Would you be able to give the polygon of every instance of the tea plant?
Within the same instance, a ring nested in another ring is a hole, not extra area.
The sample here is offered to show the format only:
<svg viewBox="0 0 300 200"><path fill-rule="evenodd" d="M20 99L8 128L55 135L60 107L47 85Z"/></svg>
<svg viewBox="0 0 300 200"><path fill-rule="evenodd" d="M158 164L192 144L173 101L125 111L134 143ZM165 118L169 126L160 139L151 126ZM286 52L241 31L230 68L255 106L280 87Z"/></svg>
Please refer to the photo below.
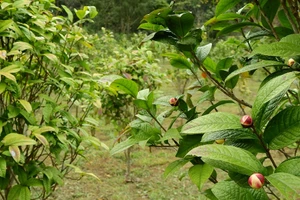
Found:
<svg viewBox="0 0 300 200"><path fill-rule="evenodd" d="M94 121L88 113L93 109L99 94L97 91L98 83L86 64L88 57L80 49L91 48L91 43L87 40L86 33L82 28L82 24L96 16L97 12L94 7L85 7L81 10L77 10L76 14L79 20L75 22L73 14L67 7L62 7L68 18L52 14L63 11L54 5L52 0L34 1L23 0L15 1L6 0L0 3L0 101L0 193L1 199L10 200L47 199L51 193L57 186L62 185L65 175L73 169L82 175L86 174L75 165L78 156L82 156L86 145L105 146L97 139L91 136L89 132L90 128L94 126Z"/></svg>
<svg viewBox="0 0 300 200"><path fill-rule="evenodd" d="M194 26L194 15L188 11L175 11L172 7L156 10L145 16L140 28L153 32L143 40L152 40L170 44L178 48L178 53L167 53L171 65L176 68L189 71L190 76L198 80L190 88L202 94L198 99L192 99L190 93L177 96L159 96L156 92L149 89L138 90L138 85L133 81L126 79L117 79L112 82L110 88L117 91L122 91L134 98L134 104L139 111L127 130L131 135L128 139L118 144L111 151L112 155L137 144L157 147L178 147L176 155L179 159L170 164L163 175L167 177L189 162L193 164L189 169L188 173L191 179L197 186L201 192L201 198L229 200L236 199L296 199L300 199L299 148L300 130L299 83L300 25L298 1L260 0L250 2L240 9L234 7L241 1L220 0L216 8L214 17L205 23L205 30L218 32L217 36L225 36L237 31L244 39L243 46L248 52L239 59L228 57L215 61L208 56L213 44L202 45L203 30ZM267 75L258 88L253 104L238 97L234 89L244 72L252 74L259 70L264 70ZM239 110L241 114L218 112L219 106L233 102ZM215 102L214 97L215 91L219 91L231 99ZM274 154L279 152L286 158L282 161L274 159ZM205 100L212 104L201 113L199 108L203 106ZM204 185L208 180L215 185L204 190ZM261 39L270 41L268 44L259 44ZM179 119L184 119L184 124L178 123ZM218 176L219 172L228 176Z"/></svg>

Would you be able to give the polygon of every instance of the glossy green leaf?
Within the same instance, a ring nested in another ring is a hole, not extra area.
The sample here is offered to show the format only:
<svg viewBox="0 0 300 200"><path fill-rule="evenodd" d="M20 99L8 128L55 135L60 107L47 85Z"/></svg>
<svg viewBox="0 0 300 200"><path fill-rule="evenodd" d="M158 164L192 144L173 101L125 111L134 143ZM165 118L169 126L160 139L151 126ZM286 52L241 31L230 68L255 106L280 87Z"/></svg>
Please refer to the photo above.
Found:
<svg viewBox="0 0 300 200"><path fill-rule="evenodd" d="M219 36L230 33L234 31L239 30L242 28L250 26L256 26L260 27L260 25L256 23L250 22L241 22L239 23L227 26L220 31L217 35Z"/></svg>
<svg viewBox="0 0 300 200"><path fill-rule="evenodd" d="M238 84L239 76L236 75L230 79L225 78L234 71L238 69L237 65L232 65L229 69L225 70L220 70L219 73L222 80L226 80L225 82L225 86L228 88L232 89L236 86L237 82Z"/></svg>
<svg viewBox="0 0 300 200"><path fill-rule="evenodd" d="M5 178L6 174L7 166L6 160L2 157L0 157L0 177L1 177Z"/></svg>
<svg viewBox="0 0 300 200"><path fill-rule="evenodd" d="M198 187L198 188L200 191L206 181L208 180L212 173L214 169L213 167L207 164L201 164L203 165L198 164L200 165L195 165L190 168L189 169L188 173L190 178L194 184Z"/></svg>
<svg viewBox="0 0 300 200"><path fill-rule="evenodd" d="M26 186L18 185L14 185L9 191L7 199L10 200L30 200L31 196L31 193L28 187Z"/></svg>
<svg viewBox="0 0 300 200"><path fill-rule="evenodd" d="M210 132L206 133L202 136L202 138L201 142L205 142L214 141L220 139L256 139L256 138L255 134L250 130L252 129L243 128L241 129L234 129L222 130L214 132Z"/></svg>
<svg viewBox="0 0 300 200"><path fill-rule="evenodd" d="M274 117L271 120L268 124L264 132L264 141L268 144L270 149L280 149L293 143L299 140L300 138L300 131L299 133L300 125L300 107L298 106L291 106L280 112Z"/></svg>
<svg viewBox="0 0 300 200"><path fill-rule="evenodd" d="M250 65L247 65L239 69L234 71L228 76L227 75L226 81L232 78L237 75L242 73L247 72L258 69L265 67L276 66L284 66L286 65L280 62L274 61L260 61L262 62L258 62Z"/></svg>
<svg viewBox="0 0 300 200"><path fill-rule="evenodd" d="M184 37L190 30L193 26L194 22L194 15L190 12L184 12L184 13L168 15L167 20L166 18L166 23L169 29L179 37Z"/></svg>
<svg viewBox="0 0 300 200"><path fill-rule="evenodd" d="M27 112L30 113L32 112L32 106L31 105L28 101L24 100L19 100L20 104L24 107Z"/></svg>
<svg viewBox="0 0 300 200"><path fill-rule="evenodd" d="M136 97L138 92L138 86L134 81L127 79L123 79L123 78L121 79L117 79L113 81L110 85L110 87L118 91L120 91L130 95L133 97Z"/></svg>
<svg viewBox="0 0 300 200"><path fill-rule="evenodd" d="M214 194L217 198L217 199L224 200L255 200L254 198L248 189L238 186L235 182L231 181L223 181L218 183L212 188L213 195Z"/></svg>
<svg viewBox="0 0 300 200"><path fill-rule="evenodd" d="M209 53L212 47L212 43L209 43L209 44L202 46L197 47L196 51L196 55L200 62L203 62L205 60Z"/></svg>
<svg viewBox="0 0 300 200"><path fill-rule="evenodd" d="M239 0L220 0L217 5L216 8L215 12L215 16L217 16L217 17L221 14L225 12L233 7L241 1Z"/></svg>
<svg viewBox="0 0 300 200"><path fill-rule="evenodd" d="M191 150L187 155L190 155L200 157L206 163L218 168L222 169L236 172L241 174L250 175L255 172L260 172L261 174L264 170L264 168L258 159L254 155L247 151L238 147L222 145L212 144L208 144L210 145L205 145L197 147Z"/></svg>
<svg viewBox="0 0 300 200"><path fill-rule="evenodd" d="M35 145L36 143L36 141L32 139L27 137L24 135L16 133L11 133L7 135L6 135L1 142L6 146L16 146L31 145Z"/></svg>
<svg viewBox="0 0 300 200"><path fill-rule="evenodd" d="M296 176L300 177L300 157L294 157L292 158L291 158L282 162L275 170L276 173L281 172L283 172L295 175Z"/></svg>
<svg viewBox="0 0 300 200"><path fill-rule="evenodd" d="M237 129L242 128L241 124L240 123L240 119L241 118L236 115L228 113L218 112L217 113L213 113L199 117L189 122L183 126L182 131L183 134L197 134L216 131L230 129Z"/></svg>
<svg viewBox="0 0 300 200"><path fill-rule="evenodd" d="M174 174L175 173L187 163L190 161L187 159L180 159L175 161L174 161L169 164L165 170L163 175L165 179L166 178L169 177L169 176Z"/></svg>
<svg viewBox="0 0 300 200"><path fill-rule="evenodd" d="M300 199L300 177L295 176L291 174L282 172L278 172L280 173L274 173L266 177L266 178L280 193L283 197L285 199Z"/></svg>
<svg viewBox="0 0 300 200"><path fill-rule="evenodd" d="M285 93L296 78L295 73L291 72L279 76L274 78L261 87L258 92L252 108L252 117L254 121L258 119L258 115L265 104L266 103L277 96L283 93Z"/></svg>

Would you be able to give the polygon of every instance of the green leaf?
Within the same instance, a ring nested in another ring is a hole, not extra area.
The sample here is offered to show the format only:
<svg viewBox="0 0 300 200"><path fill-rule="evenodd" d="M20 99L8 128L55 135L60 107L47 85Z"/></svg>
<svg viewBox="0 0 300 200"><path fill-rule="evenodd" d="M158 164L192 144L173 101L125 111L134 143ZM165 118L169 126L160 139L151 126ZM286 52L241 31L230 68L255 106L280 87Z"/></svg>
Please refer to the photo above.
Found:
<svg viewBox="0 0 300 200"><path fill-rule="evenodd" d="M40 134L36 134L34 135L44 146L48 147L49 145L49 143L48 140L45 138L46 137Z"/></svg>
<svg viewBox="0 0 300 200"><path fill-rule="evenodd" d="M210 132L206 133L202 136L202 138L201 142L207 142L214 141L220 139L256 139L256 137L253 132L249 129L241 128L243 129L234 129L222 130L214 132Z"/></svg>
<svg viewBox="0 0 300 200"><path fill-rule="evenodd" d="M134 81L127 79L121 78L123 79L117 79L113 81L110 85L110 87L118 91L121 91L132 96L132 97L136 97L138 92L138 86Z"/></svg>
<svg viewBox="0 0 300 200"><path fill-rule="evenodd" d="M2 94L6 89L7 85L3 82L1 82L0 85L0 94Z"/></svg>
<svg viewBox="0 0 300 200"><path fill-rule="evenodd" d="M112 148L110 152L111 155L113 155L123 151L140 142L141 141L132 137L129 137L128 139L124 141L119 143Z"/></svg>
<svg viewBox="0 0 300 200"><path fill-rule="evenodd" d="M30 103L28 101L24 100L19 100L20 104L24 107L27 112L30 113L32 112L32 108Z"/></svg>
<svg viewBox="0 0 300 200"><path fill-rule="evenodd" d="M202 62L203 62L208 55L212 47L212 43L209 43L209 44L202 46L197 47L196 51L196 55L198 59Z"/></svg>
<svg viewBox="0 0 300 200"><path fill-rule="evenodd" d="M254 121L258 119L260 111L263 107L265 103L269 102L270 100L283 93L285 93L296 78L295 73L291 72L279 76L274 78L261 87L258 92L252 108L252 117Z"/></svg>
<svg viewBox="0 0 300 200"><path fill-rule="evenodd" d="M276 173L281 172L283 172L295 175L296 176L300 177L300 157L293 157L293 158L283 161L275 170Z"/></svg>
<svg viewBox="0 0 300 200"><path fill-rule="evenodd" d="M258 159L254 155L247 151L237 147L231 146L212 144L208 145L205 145L197 147L191 150L187 155L190 155L200 157L206 163L218 168L222 169L236 172L241 174L250 175L255 172L260 172L261 174L264 170L264 168Z"/></svg>
<svg viewBox="0 0 300 200"><path fill-rule="evenodd" d="M283 42L297 45L299 49L300 45L300 34L292 34L290 35L289 35L281 39L280 42Z"/></svg>
<svg viewBox="0 0 300 200"><path fill-rule="evenodd" d="M218 183L212 188L213 195L214 194L217 198L217 199L224 200L255 200L254 198L248 189L238 186L235 182L231 181L223 181Z"/></svg>
<svg viewBox="0 0 300 200"><path fill-rule="evenodd" d="M165 7L167 8L163 8L155 10L148 14L144 16L143 21L145 21L149 23L161 25L165 25L166 24L165 21L167 17L172 11L173 10L169 7Z"/></svg>
<svg viewBox="0 0 300 200"><path fill-rule="evenodd" d="M7 165L6 160L2 157L0 157L0 177L1 177L5 178L6 176Z"/></svg>
<svg viewBox="0 0 300 200"><path fill-rule="evenodd" d="M287 108L280 112L274 117L271 120L268 124L264 132L264 140L269 146L269 148L275 150L280 149L291 144L292 144L300 139L300 131L299 133L300 125L300 106L292 106Z"/></svg>
<svg viewBox="0 0 300 200"><path fill-rule="evenodd" d="M170 59L170 64L174 67L180 69L191 69L191 65L189 61L184 57L182 56L177 56L179 57Z"/></svg>
<svg viewBox="0 0 300 200"><path fill-rule="evenodd" d="M88 173L83 171L83 170L76 166L71 164L68 164L66 165L74 169L74 172L81 175L82 176L89 176L94 178L98 180L99 181L101 181L100 178L93 173Z"/></svg>
<svg viewBox="0 0 300 200"><path fill-rule="evenodd" d="M177 128L172 128L168 130L167 131L160 140L163 142L163 141L171 139L181 139L182 137L179 132Z"/></svg>
<svg viewBox="0 0 300 200"><path fill-rule="evenodd" d="M219 101L215 104L211 106L207 109L204 111L202 115L206 115L210 113L212 111L219 106L230 103L236 103L234 101L230 100L222 100L220 101Z"/></svg>
<svg viewBox="0 0 300 200"><path fill-rule="evenodd" d="M280 5L280 0L271 0L273 1L268 1L263 5L262 10L265 14L261 19L262 23L266 28L270 29L270 27L266 20L270 20L268 21L272 24L277 12ZM267 18L267 19L265 18L266 16Z"/></svg>
<svg viewBox="0 0 300 200"><path fill-rule="evenodd" d="M4 31L8 28L13 24L13 20L9 19L10 20L0 20L0 33Z"/></svg>
<svg viewBox="0 0 300 200"><path fill-rule="evenodd" d="M242 73L247 72L258 69L265 67L274 66L286 66L286 65L280 62L274 61L262 61L260 62L259 62L249 65L243 67L239 69L234 71L228 76L227 77L225 81L226 81L232 78L237 75Z"/></svg>
<svg viewBox="0 0 300 200"><path fill-rule="evenodd" d="M193 26L194 22L194 17L192 13L190 12L183 12L185 13L178 14L174 14L168 15L167 20L166 18L166 23L169 29L179 37L184 37L190 30Z"/></svg>
<svg viewBox="0 0 300 200"><path fill-rule="evenodd" d="M164 172L163 177L166 178L175 173L187 163L190 161L187 159L180 159L175 161L174 161L168 165Z"/></svg>
<svg viewBox="0 0 300 200"><path fill-rule="evenodd" d="M97 8L94 6L88 6L89 13L89 17L92 19L96 17L98 14Z"/></svg>
<svg viewBox="0 0 300 200"><path fill-rule="evenodd" d="M213 167L207 164L201 164L203 165L198 164L200 165L195 165L190 168L189 169L188 173L190 178L195 185L197 186L200 191L204 183L208 180L212 173L214 169Z"/></svg>
<svg viewBox="0 0 300 200"><path fill-rule="evenodd" d="M184 125L182 129L182 133L187 134L197 134L216 131L230 129L238 129L243 127L240 123L240 119L241 118L236 115L228 113L218 112L216 113L212 113L207 115L201 116L191 121Z"/></svg>
<svg viewBox="0 0 300 200"><path fill-rule="evenodd" d="M269 182L279 191L284 198L285 199L300 199L300 178L291 174L287 173L279 172L281 173L274 173L266 177Z"/></svg>
<svg viewBox="0 0 300 200"><path fill-rule="evenodd" d="M184 135L180 141L179 140L180 145L177 151L176 156L176 157L180 157L182 158L191 150L196 147L200 145L201 141L202 135Z"/></svg>
<svg viewBox="0 0 300 200"><path fill-rule="evenodd" d="M10 147L9 145L9 151L14 160L18 163L19 163L21 158L21 154L20 150L18 146L11 145Z"/></svg>
<svg viewBox="0 0 300 200"><path fill-rule="evenodd" d="M35 129L32 133L33 135L37 134L41 134L47 132L57 132L56 129L50 126L45 126L41 127L37 129Z"/></svg>
<svg viewBox="0 0 300 200"><path fill-rule="evenodd" d="M7 199L10 200L30 200L31 196L31 193L28 187L26 186L18 185L14 185L9 191Z"/></svg>
<svg viewBox="0 0 300 200"><path fill-rule="evenodd" d="M141 29L148 30L156 32L161 30L165 30L165 27L161 25L149 23L143 23L139 25L138 29Z"/></svg>
<svg viewBox="0 0 300 200"><path fill-rule="evenodd" d="M13 47L11 51L15 50L22 51L28 50L32 50L32 45L30 45L30 44L26 42L18 41L19 42L14 42Z"/></svg>
<svg viewBox="0 0 300 200"><path fill-rule="evenodd" d="M75 13L77 17L81 20L88 14L87 10L82 9L84 10L76 10L75 8Z"/></svg>
<svg viewBox="0 0 300 200"><path fill-rule="evenodd" d="M36 141L32 139L27 137L24 135L16 133L11 133L7 135L6 135L1 142L6 146L16 146L31 145L35 145L36 143Z"/></svg>
<svg viewBox="0 0 300 200"><path fill-rule="evenodd" d="M69 21L72 23L73 22L73 18L74 18L73 14L70 10L69 8L64 5L61 5L63 9L64 9L68 16Z"/></svg>
<svg viewBox="0 0 300 200"><path fill-rule="evenodd" d="M239 30L244 27L249 26L256 26L260 27L260 25L256 23L250 22L241 22L236 24L235 24L228 26L227 26L220 31L217 35L219 36L230 33L234 31Z"/></svg>
<svg viewBox="0 0 300 200"><path fill-rule="evenodd" d="M221 14L225 12L230 9L236 5L241 1L239 0L220 0L217 5L216 8L215 12L215 16L217 17Z"/></svg>
<svg viewBox="0 0 300 200"><path fill-rule="evenodd" d="M284 57L291 58L289 57L300 55L300 46L297 44L290 43L286 42L279 42L275 43L265 44L259 46L256 48L254 50L251 54L251 55L260 54L271 56L275 56Z"/></svg>

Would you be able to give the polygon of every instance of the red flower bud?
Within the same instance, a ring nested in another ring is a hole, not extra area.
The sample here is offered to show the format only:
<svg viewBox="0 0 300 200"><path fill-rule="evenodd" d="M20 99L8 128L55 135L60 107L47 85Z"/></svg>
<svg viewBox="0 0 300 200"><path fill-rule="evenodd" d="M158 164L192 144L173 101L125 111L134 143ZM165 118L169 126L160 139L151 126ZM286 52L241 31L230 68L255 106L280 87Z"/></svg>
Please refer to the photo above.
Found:
<svg viewBox="0 0 300 200"><path fill-rule="evenodd" d="M255 173L251 175L248 179L248 183L250 186L251 187L255 189L261 189L259 188L263 187L265 178L264 177L262 174L258 173Z"/></svg>
<svg viewBox="0 0 300 200"><path fill-rule="evenodd" d="M253 125L253 121L250 115L244 115L240 120L241 125L244 127L251 127Z"/></svg>
<svg viewBox="0 0 300 200"><path fill-rule="evenodd" d="M172 106L177 106L179 102L178 103L178 99L174 97L175 98L172 98L169 100L169 104Z"/></svg>

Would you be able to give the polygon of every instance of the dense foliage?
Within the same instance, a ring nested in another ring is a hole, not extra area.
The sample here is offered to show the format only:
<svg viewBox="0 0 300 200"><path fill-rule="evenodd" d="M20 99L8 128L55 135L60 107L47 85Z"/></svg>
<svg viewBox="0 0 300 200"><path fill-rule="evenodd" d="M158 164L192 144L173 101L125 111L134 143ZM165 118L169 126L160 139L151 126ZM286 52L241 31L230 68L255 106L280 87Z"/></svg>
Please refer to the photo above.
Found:
<svg viewBox="0 0 300 200"><path fill-rule="evenodd" d="M32 199L46 199L57 186L63 184L63 177L74 168L77 173L86 174L75 166L77 157L83 155L86 145L104 146L100 141L90 135L90 129L98 123L88 114L93 110L98 99L98 78L91 73L88 63L88 56L81 50L93 47L81 26L86 20L90 20L97 15L95 7L85 7L81 10L77 10L76 14L79 20L75 21L72 13L67 7L63 7L68 16L66 17L52 14L59 9L50 1L30 1L22 0L18 1L1 1L0 20L0 120L0 198L12 200L19 199L25 200Z"/></svg>
<svg viewBox="0 0 300 200"><path fill-rule="evenodd" d="M177 48L177 53L172 52L165 54L170 60L170 64L174 67L185 71L197 81L188 88L191 90L180 96L163 96L150 89L139 90L138 86L134 81L126 79L117 79L111 82L111 89L129 94L134 99L134 103L139 112L126 130L131 135L127 140L118 144L111 150L112 154L120 152L136 144L163 147L178 147L176 155L179 159L169 165L165 172L166 177L175 172L189 162L193 164L188 173L191 179L201 191L201 199L267 199L272 198L300 199L299 155L300 123L299 90L300 21L298 1L258 0L238 7L239 0L219 0L215 10L215 16L206 22L201 29L194 25L195 16L191 12L174 10L174 3L168 7L154 11L145 16L139 28L153 32L146 37L144 41L152 40L170 44ZM236 40L245 51L242 57L226 57L216 60L208 57L212 47L211 43L202 44L206 31L217 31L217 37L224 37L234 32L242 37L243 41ZM258 71L265 71L265 76L259 87L253 102L247 102L238 96L234 89L245 73L252 75ZM219 106L233 102L241 113L218 112ZM220 91L232 100L215 101L214 97L216 91ZM274 160L274 153L280 152L286 159L282 160ZM211 188L203 187L208 180L215 184ZM200 111L207 101L212 104L202 112ZM264 40L271 44L259 44ZM201 93L199 95L192 98L192 94Z"/></svg>

